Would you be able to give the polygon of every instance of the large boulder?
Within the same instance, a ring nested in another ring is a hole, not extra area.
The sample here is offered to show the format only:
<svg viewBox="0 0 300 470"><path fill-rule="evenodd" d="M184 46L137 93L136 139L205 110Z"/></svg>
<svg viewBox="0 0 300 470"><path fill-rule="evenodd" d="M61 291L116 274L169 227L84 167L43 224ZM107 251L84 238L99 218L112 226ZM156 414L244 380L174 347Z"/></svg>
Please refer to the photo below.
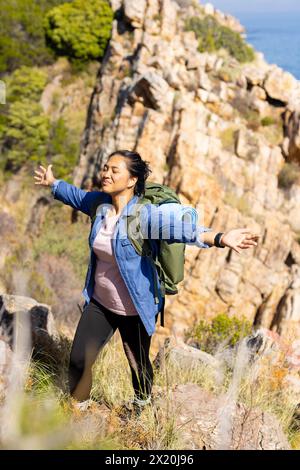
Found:
<svg viewBox="0 0 300 470"><path fill-rule="evenodd" d="M288 104L292 96L297 88L297 82L293 75L288 72L283 71L280 67L274 67L269 73L266 78L264 82L264 88L269 97L273 99L282 102L284 106L284 104Z"/></svg>
<svg viewBox="0 0 300 470"><path fill-rule="evenodd" d="M17 295L2 294L0 297L0 332L12 350L14 345L14 323L17 315L25 315L30 322L32 335L31 336L33 352L34 355L45 354L47 355L50 351L54 352L59 336L55 326L53 315L50 306L38 302L33 298Z"/></svg>
<svg viewBox="0 0 300 470"><path fill-rule="evenodd" d="M147 107L157 110L160 110L165 108L167 101L170 107L173 97L173 93L172 93L166 80L161 76L154 71L150 70L142 75L135 81L131 87L130 92L129 101L134 102L135 100L140 101Z"/></svg>
<svg viewBox="0 0 300 470"><path fill-rule="evenodd" d="M178 432L181 449L192 450L219 450L223 449L238 450L286 450L291 448L282 430L278 420L270 414L255 408L250 409L240 403L227 403L224 396L216 397L211 393L202 389L199 385L191 383L177 385L169 391L168 397L158 393L155 402L160 418L174 416L176 427L181 428Z"/></svg>
<svg viewBox="0 0 300 470"><path fill-rule="evenodd" d="M300 337L300 267L294 263L291 268L292 276L292 280L289 286L284 294L280 300L277 309L276 315L273 321L273 328L277 330L279 334L282 334L288 336L288 334L294 334L297 338Z"/></svg>
<svg viewBox="0 0 300 470"><path fill-rule="evenodd" d="M202 364L209 366L216 370L222 366L221 362L212 355L205 352L183 341L182 339L171 336L165 338L163 345L161 345L153 362L154 366L158 369L164 369L166 359L173 364L185 369Z"/></svg>
<svg viewBox="0 0 300 470"><path fill-rule="evenodd" d="M247 82L250 86L262 86L264 82L267 72L269 68L266 64L261 63L259 67L256 63L249 63L251 64L246 64L243 69L243 74L246 78Z"/></svg>
<svg viewBox="0 0 300 470"><path fill-rule="evenodd" d="M135 0L135 3L130 0L124 0L123 4L124 8L124 15L126 20L130 22L133 27L137 28L141 28L143 25L145 15L145 11L147 4L146 0Z"/></svg>
<svg viewBox="0 0 300 470"><path fill-rule="evenodd" d="M259 142L256 134L252 131L241 128L237 132L236 134L235 151L238 156L246 160L255 160L255 159L259 153Z"/></svg>
<svg viewBox="0 0 300 470"><path fill-rule="evenodd" d="M175 2L171 0L163 0L160 12L161 16L161 26L160 37L161 39L172 40L175 36L177 31L178 13L180 10L180 6Z"/></svg>

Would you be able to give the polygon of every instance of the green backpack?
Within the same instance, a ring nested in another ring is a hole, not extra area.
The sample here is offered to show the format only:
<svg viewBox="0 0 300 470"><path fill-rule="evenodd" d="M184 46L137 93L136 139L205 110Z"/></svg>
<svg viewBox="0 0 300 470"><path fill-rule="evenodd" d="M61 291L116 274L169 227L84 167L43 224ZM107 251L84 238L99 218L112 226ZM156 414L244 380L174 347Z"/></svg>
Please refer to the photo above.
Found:
<svg viewBox="0 0 300 470"><path fill-rule="evenodd" d="M159 302L155 271L157 271L160 282L161 293L163 297L163 306L161 312L161 326L164 326L164 317L165 295L173 295L178 293L177 284L184 279L185 243L175 243L169 244L163 239L150 240L143 237L139 230L139 225L137 224L135 233L131 235L129 223L133 221L135 217L134 215L127 215L127 233L130 240L137 253L142 256L148 256L153 268L155 295L155 303ZM175 191L165 185L152 182L145 182L145 194L138 199L137 204L150 204L159 205L167 203L181 203L181 202ZM91 210L91 222L93 226L96 215L97 208L99 203L96 200ZM154 256L152 242L156 242L156 256Z"/></svg>

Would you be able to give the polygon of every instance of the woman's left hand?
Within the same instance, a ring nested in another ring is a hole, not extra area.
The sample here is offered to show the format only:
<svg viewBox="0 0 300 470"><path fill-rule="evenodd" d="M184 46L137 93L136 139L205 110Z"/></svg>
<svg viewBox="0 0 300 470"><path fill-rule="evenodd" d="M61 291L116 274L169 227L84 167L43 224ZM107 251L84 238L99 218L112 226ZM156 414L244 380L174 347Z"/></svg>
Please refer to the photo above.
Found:
<svg viewBox="0 0 300 470"><path fill-rule="evenodd" d="M257 246L257 242L260 236L249 229L245 228L240 229L234 229L224 233L221 238L220 243L230 248L239 253L244 249L248 249L252 246Z"/></svg>

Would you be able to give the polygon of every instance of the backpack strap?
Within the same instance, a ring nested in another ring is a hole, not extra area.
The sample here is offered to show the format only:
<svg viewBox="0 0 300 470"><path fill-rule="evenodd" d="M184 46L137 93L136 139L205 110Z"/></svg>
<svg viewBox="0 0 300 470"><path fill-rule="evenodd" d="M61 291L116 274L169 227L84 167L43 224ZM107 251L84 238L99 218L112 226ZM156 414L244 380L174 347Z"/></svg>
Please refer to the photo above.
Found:
<svg viewBox="0 0 300 470"><path fill-rule="evenodd" d="M99 195L99 198L96 198L91 205L90 210L90 217L91 227L92 227L94 223L97 216L97 211L99 204L101 204L103 201L103 196L101 195Z"/></svg>
<svg viewBox="0 0 300 470"><path fill-rule="evenodd" d="M147 254L147 255L152 265L153 271L154 280L155 298L155 304L159 303L158 293L157 278L156 274L159 274L158 275L160 282L160 287L162 298L162 307L160 313L160 318L162 328L164 325L164 318L165 296L165 291L166 293L165 284L165 278L164 271L160 268L160 264L153 259L153 255L152 248L149 254Z"/></svg>
<svg viewBox="0 0 300 470"><path fill-rule="evenodd" d="M160 316L161 326L164 327L164 316L165 300L165 296L163 296L163 303L162 308L160 312Z"/></svg>
<svg viewBox="0 0 300 470"><path fill-rule="evenodd" d="M154 284L154 289L155 303L158 304L159 302L159 296L157 280L157 273L159 278L162 297L163 299L163 303L161 311L161 326L164 326L164 319L163 319L165 300L165 279L163 270L160 267L159 263L154 260L153 255L152 244L148 239L144 239L140 231L140 226L141 225L137 224L137 230L135 235L132 234L129 229L129 224L135 219L135 215L128 215L126 220L127 224L127 232L128 236L136 251L140 256L146 256L149 260L152 267L153 278Z"/></svg>

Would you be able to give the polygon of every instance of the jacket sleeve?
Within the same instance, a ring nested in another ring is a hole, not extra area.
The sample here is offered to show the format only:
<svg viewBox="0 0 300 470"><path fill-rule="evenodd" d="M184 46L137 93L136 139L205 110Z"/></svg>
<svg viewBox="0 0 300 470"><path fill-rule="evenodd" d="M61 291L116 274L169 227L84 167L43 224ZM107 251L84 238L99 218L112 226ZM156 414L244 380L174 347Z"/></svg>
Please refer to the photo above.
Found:
<svg viewBox="0 0 300 470"><path fill-rule="evenodd" d="M65 180L57 179L51 186L51 192L54 198L74 208L90 216L90 213L93 202L97 199L99 199L99 191L86 191L64 181Z"/></svg>
<svg viewBox="0 0 300 470"><path fill-rule="evenodd" d="M142 234L144 238L157 239L164 239L169 244L178 242L196 246L202 248L209 248L215 246L203 242L200 237L202 232L212 231L212 229L198 224L198 214L195 208L176 203L168 203L158 206L151 204L145 204L140 211L140 225Z"/></svg>

